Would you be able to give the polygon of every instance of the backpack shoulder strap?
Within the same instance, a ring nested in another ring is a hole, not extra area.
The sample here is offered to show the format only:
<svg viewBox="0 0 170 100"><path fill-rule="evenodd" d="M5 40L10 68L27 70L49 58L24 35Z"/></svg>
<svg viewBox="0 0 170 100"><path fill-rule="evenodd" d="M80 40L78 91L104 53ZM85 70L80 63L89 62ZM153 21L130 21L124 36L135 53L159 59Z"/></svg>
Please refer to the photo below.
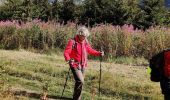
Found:
<svg viewBox="0 0 170 100"><path fill-rule="evenodd" d="M75 38L71 38L73 41L72 49L74 49L75 48L77 44L75 40ZM85 45L86 45L89 43L86 37L85 39Z"/></svg>
<svg viewBox="0 0 170 100"><path fill-rule="evenodd" d="M73 42L72 48L73 50L76 46L76 42L74 38L72 38Z"/></svg>

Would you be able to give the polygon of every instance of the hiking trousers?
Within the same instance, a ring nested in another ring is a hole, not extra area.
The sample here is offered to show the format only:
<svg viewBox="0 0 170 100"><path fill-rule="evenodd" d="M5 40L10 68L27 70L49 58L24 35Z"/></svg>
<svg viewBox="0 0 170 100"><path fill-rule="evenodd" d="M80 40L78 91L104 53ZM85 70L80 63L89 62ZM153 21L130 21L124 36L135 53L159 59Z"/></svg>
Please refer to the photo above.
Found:
<svg viewBox="0 0 170 100"><path fill-rule="evenodd" d="M77 68L75 68L71 67L72 72L74 77L75 83L73 96L73 100L81 100L81 96L84 82L84 68L80 66Z"/></svg>

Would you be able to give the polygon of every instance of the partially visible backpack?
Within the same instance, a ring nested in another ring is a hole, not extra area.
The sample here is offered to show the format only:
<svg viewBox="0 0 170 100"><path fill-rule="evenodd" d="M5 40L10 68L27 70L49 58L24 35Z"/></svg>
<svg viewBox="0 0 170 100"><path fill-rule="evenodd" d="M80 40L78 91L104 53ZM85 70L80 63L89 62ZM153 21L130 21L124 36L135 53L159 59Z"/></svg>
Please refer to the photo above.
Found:
<svg viewBox="0 0 170 100"><path fill-rule="evenodd" d="M162 77L170 78L170 50L168 49L169 50L165 50L155 55L151 58L149 62L150 66L149 66L151 69L151 74L150 72L151 76L150 77L151 81L155 82L159 82L161 80L161 76Z"/></svg>
<svg viewBox="0 0 170 100"><path fill-rule="evenodd" d="M152 57L149 62L150 65L149 66L151 70L150 77L151 81L155 82L159 82L161 78L161 73L162 75L161 70L163 68L164 64L164 57L163 52L161 52L157 54Z"/></svg>
<svg viewBox="0 0 170 100"><path fill-rule="evenodd" d="M164 69L163 67L164 75L165 77L170 79L170 51L165 51L164 54Z"/></svg>

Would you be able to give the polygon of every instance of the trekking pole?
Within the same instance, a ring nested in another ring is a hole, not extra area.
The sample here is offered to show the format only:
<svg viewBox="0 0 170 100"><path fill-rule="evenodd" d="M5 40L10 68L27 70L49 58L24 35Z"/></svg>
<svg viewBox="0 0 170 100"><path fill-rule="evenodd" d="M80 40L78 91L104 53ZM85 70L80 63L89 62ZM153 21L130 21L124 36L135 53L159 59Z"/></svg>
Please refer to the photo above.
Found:
<svg viewBox="0 0 170 100"><path fill-rule="evenodd" d="M68 71L65 83L64 88L62 92L61 98L63 98L63 93L64 95L65 88L67 84L67 81L69 77L69 73L71 68L69 68L69 71Z"/></svg>
<svg viewBox="0 0 170 100"><path fill-rule="evenodd" d="M100 58L100 71L99 84L99 98L100 96L101 92L100 94L101 88L100 89L101 77L102 72L101 74L102 70L102 64L101 66L102 59L102 55ZM103 51L103 48L101 46L101 51Z"/></svg>

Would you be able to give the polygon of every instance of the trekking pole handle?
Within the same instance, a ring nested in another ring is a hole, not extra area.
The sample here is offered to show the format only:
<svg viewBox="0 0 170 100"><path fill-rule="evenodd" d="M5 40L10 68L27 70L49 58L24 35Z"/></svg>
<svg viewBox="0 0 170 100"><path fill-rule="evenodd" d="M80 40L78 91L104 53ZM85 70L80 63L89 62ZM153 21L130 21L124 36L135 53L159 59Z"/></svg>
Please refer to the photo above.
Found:
<svg viewBox="0 0 170 100"><path fill-rule="evenodd" d="M100 51L103 52L103 47L101 45Z"/></svg>
<svg viewBox="0 0 170 100"><path fill-rule="evenodd" d="M101 61L103 56L104 56L104 51L102 46L100 50L101 54Z"/></svg>

